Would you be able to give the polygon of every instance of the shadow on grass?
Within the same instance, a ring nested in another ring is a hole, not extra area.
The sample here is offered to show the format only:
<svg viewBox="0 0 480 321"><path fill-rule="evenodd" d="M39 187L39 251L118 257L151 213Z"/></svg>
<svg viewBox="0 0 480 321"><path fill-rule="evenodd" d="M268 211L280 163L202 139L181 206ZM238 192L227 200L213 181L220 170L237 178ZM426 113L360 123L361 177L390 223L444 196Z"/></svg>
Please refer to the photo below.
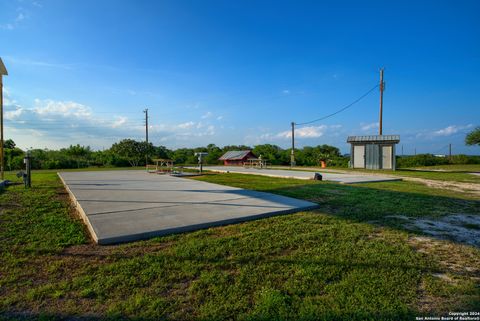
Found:
<svg viewBox="0 0 480 321"><path fill-rule="evenodd" d="M397 172L401 172L424 173L436 173L440 174L445 173L458 173L456 174L463 173L474 173L479 171L474 169L470 170L466 169L462 170L453 170L449 169L445 170L434 170L416 169L404 168L400 168L402 169L397 169Z"/></svg>
<svg viewBox="0 0 480 321"><path fill-rule="evenodd" d="M476 217L480 222L480 201L437 195L430 195L417 192L395 191L363 186L352 186L323 182L324 183L300 185L285 188L261 189L263 191L310 201L319 204L318 211L355 222L366 223L398 229L443 240L448 239L455 242L466 244L458 239L454 234L435 232L436 227L432 226L434 233L426 233L419 229L406 228L404 223L409 220L421 219L431 221L438 221L450 215L467 215L471 218ZM468 228L469 224L459 221L457 227ZM472 228L478 223L473 223L471 231L480 233L480 229ZM478 247L479 243L466 242Z"/></svg>

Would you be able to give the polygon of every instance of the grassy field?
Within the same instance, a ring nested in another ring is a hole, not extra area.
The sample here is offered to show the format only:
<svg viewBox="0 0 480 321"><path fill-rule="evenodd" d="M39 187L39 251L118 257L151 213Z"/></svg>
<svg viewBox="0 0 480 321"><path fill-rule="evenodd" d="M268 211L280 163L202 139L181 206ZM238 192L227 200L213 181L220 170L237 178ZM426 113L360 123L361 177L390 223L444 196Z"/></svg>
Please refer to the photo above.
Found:
<svg viewBox="0 0 480 321"><path fill-rule="evenodd" d="M237 174L209 174L196 179L222 184L270 192L314 201L320 204L320 209L229 226L114 246L97 246L90 243L84 228L67 202L67 196L55 172L41 171L33 176L33 188L27 191L21 186L12 186L0 194L0 319L55 319L81 317L91 319L186 320L412 320L419 314L436 315L450 311L480 310L480 252L478 248L423 236L406 230L396 221L384 217L398 214L423 218L439 218L454 213L480 214L480 201L462 193L429 188L412 182L371 183L355 186Z"/></svg>
<svg viewBox="0 0 480 321"><path fill-rule="evenodd" d="M446 165L444 166L440 166L424 167L412 169L398 169L394 171L390 170L374 170L360 169L340 168L330 167L325 170L329 170L341 172L353 172L390 175L396 176L409 177L433 180L457 182L474 183L480 184L480 176L469 174L472 172L480 171L480 165ZM294 170L316 171L321 172L326 169L309 167L304 168L300 167L295 167ZM273 169L291 169L287 166L274 166Z"/></svg>
<svg viewBox="0 0 480 321"><path fill-rule="evenodd" d="M414 168L416 169L425 170L436 171L441 170L439 171L460 172L480 172L480 164L451 164L447 165L445 165L427 166Z"/></svg>

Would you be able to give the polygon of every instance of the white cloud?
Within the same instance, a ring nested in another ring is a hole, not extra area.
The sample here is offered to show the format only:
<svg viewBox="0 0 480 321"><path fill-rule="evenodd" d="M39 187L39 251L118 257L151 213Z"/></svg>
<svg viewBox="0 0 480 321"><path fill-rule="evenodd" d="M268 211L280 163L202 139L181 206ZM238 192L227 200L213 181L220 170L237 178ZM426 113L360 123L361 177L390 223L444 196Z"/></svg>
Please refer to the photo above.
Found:
<svg viewBox="0 0 480 321"><path fill-rule="evenodd" d="M62 148L72 144L90 145L94 149L110 148L111 144L125 138L130 138L138 140L144 139L145 127L140 120L134 120L115 112L108 115L97 115L91 107L79 102L68 100L62 101L51 99L35 99L29 107L18 105L7 88L5 97L9 104L5 106L6 134L13 139L22 148ZM202 119L200 115L199 119L176 123L150 124L149 129L150 140L155 144L163 143L171 147L182 145L188 146L206 144L205 140L215 140L219 132L213 123L218 118L212 115L210 119ZM36 137L31 137L34 132Z"/></svg>
<svg viewBox="0 0 480 321"><path fill-rule="evenodd" d="M22 22L28 18L29 14L21 7L19 7L15 10L18 12L15 17L15 18L12 17L10 22L3 24L0 25L0 29L12 30L19 26Z"/></svg>
<svg viewBox="0 0 480 321"><path fill-rule="evenodd" d="M20 12L15 19L15 22L18 23L24 20L27 17L21 12Z"/></svg>
<svg viewBox="0 0 480 321"><path fill-rule="evenodd" d="M210 136L215 134L215 127L213 125L209 125L211 126L208 126L206 131L206 135L210 135Z"/></svg>
<svg viewBox="0 0 480 321"><path fill-rule="evenodd" d="M189 129L195 127L196 122L190 121L188 122L182 123L177 125L176 127L180 128L181 129Z"/></svg>
<svg viewBox="0 0 480 321"><path fill-rule="evenodd" d="M4 118L7 120L13 120L16 118L17 118L23 114L24 110L23 108L19 107L14 110L5 111Z"/></svg>
<svg viewBox="0 0 480 321"><path fill-rule="evenodd" d="M362 132L363 131L368 131L372 129L375 129L379 127L379 123L377 122L373 122L375 123L371 123L367 124L363 123L360 124Z"/></svg>
<svg viewBox="0 0 480 321"><path fill-rule="evenodd" d="M290 94L290 90L286 89L281 92L286 95Z"/></svg>
<svg viewBox="0 0 480 321"><path fill-rule="evenodd" d="M321 126L312 126L302 127L295 130L295 137L298 138L317 138L323 136L328 126L324 125L319 125ZM291 131L283 131L285 132L278 133L275 137L282 138L289 138L293 137Z"/></svg>
<svg viewBox="0 0 480 321"><path fill-rule="evenodd" d="M295 139L307 139L318 138L324 136L328 131L330 136L338 136L339 131L342 127L342 125L336 124L334 125L327 125L311 126L296 128L295 131ZM265 133L260 135L255 138L251 136L247 136L246 139L256 144L274 141L283 141L291 138L291 130L281 132L277 133Z"/></svg>
<svg viewBox="0 0 480 321"><path fill-rule="evenodd" d="M48 99L45 100L35 99L35 106L33 110L36 113L40 115L53 115L51 114L59 115L64 117L73 116L81 118L88 118L91 116L92 112L90 107L71 101L56 101Z"/></svg>
<svg viewBox="0 0 480 321"><path fill-rule="evenodd" d="M223 120L223 116L219 116L216 118L218 121Z"/></svg>
<svg viewBox="0 0 480 321"><path fill-rule="evenodd" d="M126 123L128 118L123 116L115 116L116 120L113 122L112 127L112 128L116 128L121 126L125 124Z"/></svg>
<svg viewBox="0 0 480 321"><path fill-rule="evenodd" d="M201 119L207 119L211 117L212 117L213 113L212 115L212 112L208 111L208 112L201 116Z"/></svg>
<svg viewBox="0 0 480 321"><path fill-rule="evenodd" d="M451 125L439 130L433 132L432 135L435 136L450 136L457 133L462 131L473 127L473 124L469 124L467 125L461 126L455 125Z"/></svg>

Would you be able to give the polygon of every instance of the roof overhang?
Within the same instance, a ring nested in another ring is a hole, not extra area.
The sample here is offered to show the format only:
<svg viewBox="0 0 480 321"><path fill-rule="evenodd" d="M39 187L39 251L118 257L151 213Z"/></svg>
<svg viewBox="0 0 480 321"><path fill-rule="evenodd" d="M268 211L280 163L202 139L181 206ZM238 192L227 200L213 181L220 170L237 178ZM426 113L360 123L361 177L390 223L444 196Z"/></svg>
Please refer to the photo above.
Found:
<svg viewBox="0 0 480 321"><path fill-rule="evenodd" d="M0 75L8 75L7 69L6 68L1 58L0 59Z"/></svg>
<svg viewBox="0 0 480 321"><path fill-rule="evenodd" d="M347 139L347 143L392 143L396 144L400 142L400 135L371 135L367 136L349 136Z"/></svg>

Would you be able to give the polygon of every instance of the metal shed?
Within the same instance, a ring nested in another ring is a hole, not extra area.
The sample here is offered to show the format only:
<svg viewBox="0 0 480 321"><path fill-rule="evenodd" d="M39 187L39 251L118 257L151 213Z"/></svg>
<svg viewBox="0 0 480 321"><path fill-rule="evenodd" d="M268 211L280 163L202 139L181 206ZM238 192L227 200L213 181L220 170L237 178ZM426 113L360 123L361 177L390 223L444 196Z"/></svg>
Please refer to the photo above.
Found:
<svg viewBox="0 0 480 321"><path fill-rule="evenodd" d="M372 135L370 136L349 136L346 142L351 144L351 154L350 167L353 168L378 169L390 169L395 170L396 165L395 160L396 153L395 150L395 145L400 142L400 135Z"/></svg>

